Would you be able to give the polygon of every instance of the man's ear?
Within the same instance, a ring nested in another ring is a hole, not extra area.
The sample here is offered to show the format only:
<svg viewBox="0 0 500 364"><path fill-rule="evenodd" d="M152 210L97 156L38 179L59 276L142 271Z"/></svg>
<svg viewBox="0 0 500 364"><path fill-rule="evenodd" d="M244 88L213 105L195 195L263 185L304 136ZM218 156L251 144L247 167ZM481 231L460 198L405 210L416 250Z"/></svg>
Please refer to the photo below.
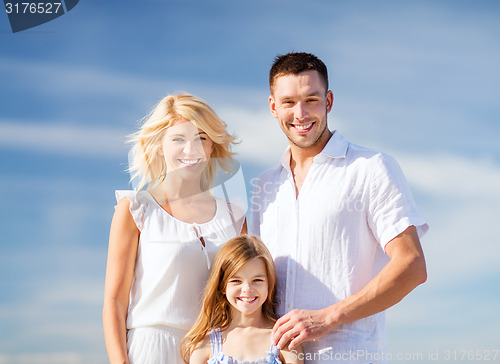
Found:
<svg viewBox="0 0 500 364"><path fill-rule="evenodd" d="M269 98L269 105L271 114L276 118L279 116L277 116L276 107L276 103L272 95L270 95Z"/></svg>
<svg viewBox="0 0 500 364"><path fill-rule="evenodd" d="M330 89L327 93L326 97L327 107L327 112L328 114L331 110L333 106L333 103L334 97L333 93Z"/></svg>

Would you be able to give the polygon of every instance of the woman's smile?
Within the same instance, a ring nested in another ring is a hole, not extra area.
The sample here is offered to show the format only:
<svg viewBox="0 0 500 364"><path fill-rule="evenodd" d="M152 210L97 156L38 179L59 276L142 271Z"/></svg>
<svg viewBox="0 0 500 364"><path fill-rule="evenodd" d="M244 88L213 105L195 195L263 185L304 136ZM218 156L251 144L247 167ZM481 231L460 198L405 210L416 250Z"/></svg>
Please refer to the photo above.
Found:
<svg viewBox="0 0 500 364"><path fill-rule="evenodd" d="M201 158L197 158L195 159L178 159L179 162L185 165L191 166L196 164L200 162L201 160Z"/></svg>

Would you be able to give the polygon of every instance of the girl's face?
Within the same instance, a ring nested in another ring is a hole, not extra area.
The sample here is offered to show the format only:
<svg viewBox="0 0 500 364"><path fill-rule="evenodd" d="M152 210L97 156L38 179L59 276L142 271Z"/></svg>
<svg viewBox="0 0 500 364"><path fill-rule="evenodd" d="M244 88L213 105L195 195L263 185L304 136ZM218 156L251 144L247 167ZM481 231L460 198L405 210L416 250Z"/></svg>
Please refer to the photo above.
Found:
<svg viewBox="0 0 500 364"><path fill-rule="evenodd" d="M265 263L261 258L256 258L244 264L228 281L225 294L227 299L230 304L233 315L239 313L245 316L257 314L262 314L261 306L264 304L268 296L268 280Z"/></svg>
<svg viewBox="0 0 500 364"><path fill-rule="evenodd" d="M196 175L200 175L206 165L211 153L213 149L213 143L206 133L199 129L191 122L184 120L180 120L166 130L162 140L162 148L159 153L165 158L168 173L175 171L186 175L186 177L192 177Z"/></svg>

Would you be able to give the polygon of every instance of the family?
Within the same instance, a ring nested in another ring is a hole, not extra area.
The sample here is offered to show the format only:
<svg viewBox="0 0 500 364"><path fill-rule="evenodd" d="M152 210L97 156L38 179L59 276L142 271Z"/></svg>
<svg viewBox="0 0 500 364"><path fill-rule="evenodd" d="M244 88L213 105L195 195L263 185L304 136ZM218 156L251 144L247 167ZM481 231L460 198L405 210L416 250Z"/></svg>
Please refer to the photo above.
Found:
<svg viewBox="0 0 500 364"><path fill-rule="evenodd" d="M315 54L294 52L276 57L269 73L269 108L290 143L277 166L262 173L254 182L248 224L243 209L229 199L219 199L211 193L217 168L228 172L234 161L231 149L235 139L227 131L226 125L203 100L188 94L170 95L161 100L131 139L134 146L130 172L140 181L136 191L116 191L117 203L110 230L103 313L103 322L107 351L111 363L158 364L385 363L386 344L384 311L400 301L427 278L425 261L419 239L429 228L418 211L403 173L395 160L388 155L350 143L337 131L328 129L327 116L333 105L333 93L329 90L327 67Z"/></svg>

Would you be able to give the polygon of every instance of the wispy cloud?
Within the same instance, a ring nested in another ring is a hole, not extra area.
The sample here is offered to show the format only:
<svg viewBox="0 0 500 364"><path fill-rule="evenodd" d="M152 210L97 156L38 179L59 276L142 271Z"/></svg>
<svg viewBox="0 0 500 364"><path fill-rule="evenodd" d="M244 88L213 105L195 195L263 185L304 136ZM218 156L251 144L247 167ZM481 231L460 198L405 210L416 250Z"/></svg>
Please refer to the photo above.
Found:
<svg viewBox="0 0 500 364"><path fill-rule="evenodd" d="M468 200L478 201L480 199L484 199L491 203L500 200L500 166L489 159L468 158L464 156L446 154L436 155L402 155L398 158L404 166L407 178L418 188L437 196L452 196L459 201Z"/></svg>
<svg viewBox="0 0 500 364"><path fill-rule="evenodd" d="M46 353L40 352L40 353L6 354L0 353L0 364L81 364L88 363L103 364L108 363L107 359L100 355L90 354L84 354L76 352L64 352Z"/></svg>
<svg viewBox="0 0 500 364"><path fill-rule="evenodd" d="M287 140L281 130L276 119L272 117L264 100L262 100L262 107L251 109L244 107L231 106L221 107L219 111L220 116L227 121L230 127L239 138L241 143L237 145L235 149L238 154L238 158L258 164L263 168L268 168L278 163L280 157L288 144Z"/></svg>
<svg viewBox="0 0 500 364"><path fill-rule="evenodd" d="M165 86L160 79L150 78L132 74L123 74L117 71L104 69L92 68L79 65L72 65L63 62L36 60L31 59L0 57L0 72L16 81L10 84L11 89L26 88L30 85L35 85L37 91L64 98L68 94L72 95L85 94L99 97L103 95L116 97L120 96L129 98L132 90L136 89L145 90L149 92L161 92Z"/></svg>
<svg viewBox="0 0 500 364"><path fill-rule="evenodd" d="M487 159L470 158L454 155L421 156L415 155L405 155L398 158L410 183L423 199L418 202L424 215L428 218L431 228L424 242L427 253L432 284L448 286L461 285L462 280L480 279L491 274L500 274L498 267L498 260L500 256L500 248L491 232L491 227L496 225L499 216L497 207L500 203L500 166Z"/></svg>
<svg viewBox="0 0 500 364"><path fill-rule="evenodd" d="M22 149L26 150L65 153L73 155L100 157L110 157L122 156L126 154L128 148L125 144L125 137L128 131L122 129L91 126L73 125L61 123L22 123L7 121L0 121L0 146L6 148Z"/></svg>
<svg viewBox="0 0 500 364"><path fill-rule="evenodd" d="M76 364L85 363L84 359L80 353L45 353L29 354L7 355L0 353L0 363L4 364Z"/></svg>
<svg viewBox="0 0 500 364"><path fill-rule="evenodd" d="M422 240L428 268L428 281L387 312L390 347L409 352L417 350L426 353L431 350L457 350L464 350L470 348L481 348L496 349L495 335L500 319L495 308L499 293L491 291L492 283L500 279L498 239L492 229L498 222L499 215L497 207L500 203L500 166L491 160L455 155L409 155L401 152L398 159L413 189L421 199L417 201L422 213L430 225L429 233Z"/></svg>
<svg viewBox="0 0 500 364"><path fill-rule="evenodd" d="M0 143L1 149L97 158L126 158L129 147L123 141L152 105L168 92L188 91L207 100L243 142L236 147L240 159L264 169L277 163L287 142L267 107L266 73L274 55L296 49L315 52L327 62L336 99L330 125L352 141L393 154L400 163L417 197L417 203L432 227L423 242L429 269L429 281L395 307L389 314L389 334L396 348L411 349L412 344L425 349L438 345L460 348L492 346L500 321L488 279L498 277L499 240L494 228L498 223L500 160L498 116L500 44L497 6L489 4L480 7L451 1L407 3L385 1L364 7L316 0L306 5L296 0L291 7L265 3L211 4L145 4L148 16L143 19L123 6L119 11L99 4L72 15L79 27L65 27L62 34L46 35L53 46L40 53L40 38L17 37L0 57L2 104ZM4 247L2 267L4 293L0 313L5 334L0 334L0 363L106 363L100 318L107 232L114 199L99 203L90 201L97 191L113 190L109 180L92 183L39 174L19 182L14 170L6 170L0 181L4 193L2 215L15 244ZM32 240L28 251L19 235ZM19 213L18 205L30 206L29 212ZM29 232L13 230L10 226L26 227ZM474 288L489 284L480 294ZM165 22L165 14L176 18ZM147 32L135 34L139 27Z"/></svg>

